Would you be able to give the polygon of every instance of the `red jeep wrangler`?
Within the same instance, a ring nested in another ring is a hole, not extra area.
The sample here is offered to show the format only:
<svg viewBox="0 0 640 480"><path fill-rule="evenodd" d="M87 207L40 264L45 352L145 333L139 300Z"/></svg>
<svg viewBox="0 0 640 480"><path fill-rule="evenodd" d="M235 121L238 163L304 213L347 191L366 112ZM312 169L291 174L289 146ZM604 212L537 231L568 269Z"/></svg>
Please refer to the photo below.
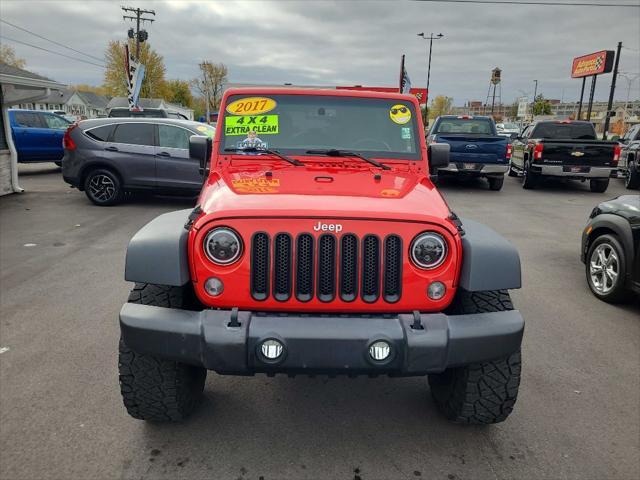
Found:
<svg viewBox="0 0 640 480"><path fill-rule="evenodd" d="M512 245L492 230L474 221L458 219L431 182L431 175L448 164L448 145L431 144L427 149L418 101L407 95L354 91L265 88L228 90L223 97L216 138L190 137L190 156L200 163L205 180L196 209L162 214L141 229L130 242L126 258L125 280L137 282L120 314L121 334L119 364L121 390L126 408L133 417L152 421L181 420L193 410L202 394L207 369L221 374L250 375L257 373L428 376L433 399L447 417L457 422L487 424L504 420L514 408L520 379L520 348L525 321L514 309L507 290L521 286L519 255Z"/></svg>

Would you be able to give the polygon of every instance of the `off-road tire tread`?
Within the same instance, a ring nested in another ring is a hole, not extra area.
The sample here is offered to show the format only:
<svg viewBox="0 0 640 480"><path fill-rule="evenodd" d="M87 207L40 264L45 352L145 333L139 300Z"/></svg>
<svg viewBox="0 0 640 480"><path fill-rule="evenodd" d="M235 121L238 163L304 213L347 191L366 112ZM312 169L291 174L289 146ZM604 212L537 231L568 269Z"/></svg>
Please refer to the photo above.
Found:
<svg viewBox="0 0 640 480"><path fill-rule="evenodd" d="M521 368L521 355L519 350L507 357L488 362L478 363L445 371L442 378L435 375L428 376L433 397L440 409L448 419L457 423L476 424L492 424L504 421L513 410L517 397L520 382Z"/></svg>
<svg viewBox="0 0 640 480"><path fill-rule="evenodd" d="M432 374L428 377L433 399L440 410L448 419L458 423L487 425L504 421L513 410L517 398L521 373L521 354L519 350L510 355L490 361L475 363L460 367L450 368L439 374ZM471 292L459 288L453 303L445 313L452 315L506 311L513 310L513 304L507 290Z"/></svg>
<svg viewBox="0 0 640 480"><path fill-rule="evenodd" d="M129 414L135 418L155 422L180 421L187 417L196 407L201 399L206 377L206 369L137 352L129 348L121 338L119 345L119 376L121 392L124 404ZM136 283L128 298L128 302L170 308L186 308L192 306L192 289L179 287L140 283Z"/></svg>

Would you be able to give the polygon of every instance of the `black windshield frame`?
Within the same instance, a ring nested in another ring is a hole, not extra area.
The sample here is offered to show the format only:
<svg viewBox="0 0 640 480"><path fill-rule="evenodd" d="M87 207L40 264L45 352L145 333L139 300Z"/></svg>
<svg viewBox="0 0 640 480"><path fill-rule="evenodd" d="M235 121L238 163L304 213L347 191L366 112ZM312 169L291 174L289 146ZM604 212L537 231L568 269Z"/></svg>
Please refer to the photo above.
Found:
<svg viewBox="0 0 640 480"><path fill-rule="evenodd" d="M345 109L335 114L340 115L353 104L355 108L369 107L378 114L373 120L368 115L356 115L357 111L350 112L362 124L371 120L377 127L381 126L401 135L407 134L411 138L384 138L390 142L396 141L401 144L411 144L412 151L394 151L391 143L387 143L392 150L369 148L358 148L348 144L341 144L339 139L332 138L325 143L300 142L296 145L285 145L274 141L274 136L266 137L273 142L268 144L269 149L275 149L284 154L289 155L309 156L306 152L310 150L335 149L355 152L369 158L380 158L419 161L423 159L419 127L419 111L417 115L412 101L385 98L331 95L284 94L242 94L232 95L227 98L225 105L244 98L257 97L264 97L275 100L278 105L273 110L263 113L267 115L286 115L290 112L285 109L289 105L294 105L298 108L309 106L309 113L325 111L328 119L330 110ZM234 147L242 137L226 134L227 117L238 117L222 110L218 125L220 130L218 153L229 155L225 149ZM411 120L405 124L392 123L389 113L393 106L400 104L411 112ZM331 126L340 133L349 132L350 128L339 128L339 126ZM303 135L310 136L312 129L302 130ZM372 132L370 137L362 137L358 140L369 138L378 141ZM289 119L289 125L301 126ZM410 129L410 134L401 129ZM294 114L303 115L299 110ZM351 140L346 134L346 141ZM384 111L385 118L381 118ZM361 132L363 125L359 125ZM287 137L283 141L291 140Z"/></svg>

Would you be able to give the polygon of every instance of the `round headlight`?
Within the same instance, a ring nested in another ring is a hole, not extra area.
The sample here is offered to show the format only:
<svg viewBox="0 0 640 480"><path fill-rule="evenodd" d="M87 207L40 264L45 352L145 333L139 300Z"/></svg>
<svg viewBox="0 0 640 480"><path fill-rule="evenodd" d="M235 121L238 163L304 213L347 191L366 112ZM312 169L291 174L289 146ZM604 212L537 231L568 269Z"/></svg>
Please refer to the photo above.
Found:
<svg viewBox="0 0 640 480"><path fill-rule="evenodd" d="M410 248L411 257L413 261L418 267L426 269L431 269L435 268L443 263L447 254L447 244L443 237L439 234L434 232L424 232L416 237L413 241Z"/></svg>
<svg viewBox="0 0 640 480"><path fill-rule="evenodd" d="M204 249L209 259L217 264L224 265L231 264L239 258L242 252L242 243L238 234L229 228L221 227L212 230L207 234L204 240Z"/></svg>

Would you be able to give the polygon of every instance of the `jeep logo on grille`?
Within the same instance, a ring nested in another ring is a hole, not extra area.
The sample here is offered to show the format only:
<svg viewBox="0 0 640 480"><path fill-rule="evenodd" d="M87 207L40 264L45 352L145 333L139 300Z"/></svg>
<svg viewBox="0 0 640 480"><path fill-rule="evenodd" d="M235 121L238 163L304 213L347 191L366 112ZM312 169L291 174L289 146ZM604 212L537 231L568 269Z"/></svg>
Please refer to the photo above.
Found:
<svg viewBox="0 0 640 480"><path fill-rule="evenodd" d="M343 229L343 226L340 224L330 224L326 223L318 222L316 226L315 224L313 228L316 231L327 231L340 233Z"/></svg>

